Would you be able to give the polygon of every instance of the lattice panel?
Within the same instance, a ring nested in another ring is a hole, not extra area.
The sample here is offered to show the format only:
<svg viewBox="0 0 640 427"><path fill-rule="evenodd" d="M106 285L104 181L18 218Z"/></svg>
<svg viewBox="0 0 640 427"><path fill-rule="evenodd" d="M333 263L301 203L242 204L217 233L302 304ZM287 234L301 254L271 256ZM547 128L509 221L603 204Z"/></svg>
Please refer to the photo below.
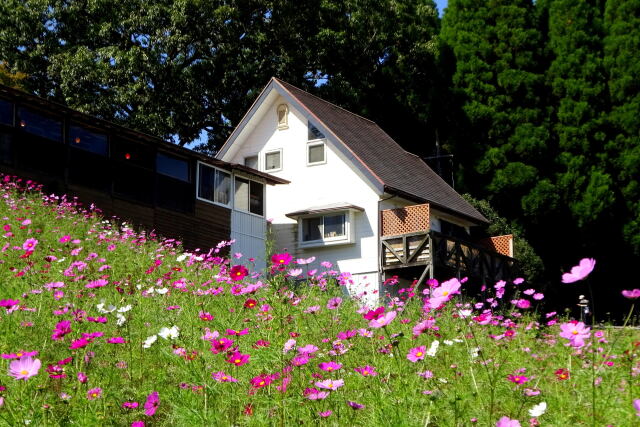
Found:
<svg viewBox="0 0 640 427"><path fill-rule="evenodd" d="M483 240L482 244L488 248L496 252L506 256L513 257L513 245L512 243L513 239L513 235L506 235L491 237Z"/></svg>
<svg viewBox="0 0 640 427"><path fill-rule="evenodd" d="M381 236L390 236L429 230L429 204L423 204L421 205L415 205L402 208L390 209L381 211Z"/></svg>

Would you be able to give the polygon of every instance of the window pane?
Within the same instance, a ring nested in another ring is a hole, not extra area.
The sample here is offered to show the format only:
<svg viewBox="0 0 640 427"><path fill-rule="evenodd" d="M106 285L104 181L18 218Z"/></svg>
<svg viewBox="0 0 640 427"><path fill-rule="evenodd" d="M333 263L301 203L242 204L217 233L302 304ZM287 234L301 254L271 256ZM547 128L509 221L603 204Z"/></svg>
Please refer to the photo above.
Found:
<svg viewBox="0 0 640 427"><path fill-rule="evenodd" d="M8 101L0 99L0 123L8 125L13 125L13 104Z"/></svg>
<svg viewBox="0 0 640 427"><path fill-rule="evenodd" d="M211 201L214 201L215 170L214 168L209 167L202 164L197 165L199 169L198 190L198 197Z"/></svg>
<svg viewBox="0 0 640 427"><path fill-rule="evenodd" d="M231 177L230 174L216 169L215 195L215 201L225 205L229 204L230 198Z"/></svg>
<svg viewBox="0 0 640 427"><path fill-rule="evenodd" d="M157 158L156 165L158 173L178 179L189 183L189 172L188 161L158 153Z"/></svg>
<svg viewBox="0 0 640 427"><path fill-rule="evenodd" d="M265 170L269 170L280 169L281 167L281 160L280 156L281 152L277 151L279 152L275 152L267 153L265 155Z"/></svg>
<svg viewBox="0 0 640 427"><path fill-rule="evenodd" d="M343 236L345 235L345 217L344 213L339 215L324 216L324 237L329 238Z"/></svg>
<svg viewBox="0 0 640 427"><path fill-rule="evenodd" d="M106 156L108 153L107 136L103 134L97 133L83 127L71 125L69 131L69 142L71 146L102 155Z"/></svg>
<svg viewBox="0 0 640 427"><path fill-rule="evenodd" d="M235 192L234 203L235 209L239 210L248 211L249 209L249 181L241 178L235 178Z"/></svg>
<svg viewBox="0 0 640 427"><path fill-rule="evenodd" d="M19 112L20 126L25 131L35 135L56 141L62 142L62 122L60 120L42 115L26 108L20 108Z"/></svg>
<svg viewBox="0 0 640 427"><path fill-rule="evenodd" d="M8 134L0 133L0 164L10 164L13 162L12 145L12 136Z"/></svg>
<svg viewBox="0 0 640 427"><path fill-rule="evenodd" d="M134 165L141 166L148 169L153 169L155 162L155 153L152 148L143 145L139 143L130 142L121 140L113 140L111 144L111 158L116 160L125 162L129 165Z"/></svg>
<svg viewBox="0 0 640 427"><path fill-rule="evenodd" d="M325 138L325 135L310 122L308 122L308 140L323 139Z"/></svg>
<svg viewBox="0 0 640 427"><path fill-rule="evenodd" d="M250 168L258 169L258 156L251 156L245 158L244 161L245 166L252 167Z"/></svg>
<svg viewBox="0 0 640 427"><path fill-rule="evenodd" d="M264 215L263 205L264 207L263 194L263 184L257 182L251 181L250 184L250 212L259 215Z"/></svg>
<svg viewBox="0 0 640 427"><path fill-rule="evenodd" d="M313 218L309 218L303 219L303 241L308 241L321 240L322 236L322 217L317 217Z"/></svg>
<svg viewBox="0 0 640 427"><path fill-rule="evenodd" d="M312 145L308 147L308 163L313 163L324 162L325 158L324 157L324 144L320 144L318 145Z"/></svg>

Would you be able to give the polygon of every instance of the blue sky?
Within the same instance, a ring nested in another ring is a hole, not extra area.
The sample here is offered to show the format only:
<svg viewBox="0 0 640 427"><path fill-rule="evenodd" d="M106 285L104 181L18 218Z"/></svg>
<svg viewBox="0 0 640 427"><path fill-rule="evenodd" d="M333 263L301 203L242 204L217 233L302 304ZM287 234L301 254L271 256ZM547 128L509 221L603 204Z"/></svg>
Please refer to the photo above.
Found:
<svg viewBox="0 0 640 427"><path fill-rule="evenodd" d="M447 5L448 0L435 0L436 5L437 5L440 16L442 16L442 12L443 10Z"/></svg>

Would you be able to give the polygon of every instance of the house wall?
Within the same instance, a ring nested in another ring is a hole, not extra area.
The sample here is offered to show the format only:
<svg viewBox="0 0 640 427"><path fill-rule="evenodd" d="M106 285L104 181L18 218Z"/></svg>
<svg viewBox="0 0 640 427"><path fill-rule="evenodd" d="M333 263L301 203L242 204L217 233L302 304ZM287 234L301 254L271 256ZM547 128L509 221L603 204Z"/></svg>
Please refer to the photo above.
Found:
<svg viewBox="0 0 640 427"><path fill-rule="evenodd" d="M261 108L264 114L252 117L253 128L244 140L235 142L240 145L227 152L222 159L234 163L243 163L245 157L259 154L259 169L264 171L264 157L266 152L282 148L282 170L267 172L292 182L286 186L267 187L266 217L272 221L271 228L275 238L275 249L279 251L285 250L297 257L317 256L316 265L321 261L331 261L340 271L353 273L355 285L349 290L353 295L366 292L369 297L375 297L378 287L378 209L379 195L334 146L334 141L327 140L325 151L326 164L306 166L307 146L307 118L289 104L288 129L278 131L276 109L278 105L285 102L281 97L269 101L267 108ZM364 211L354 213L355 243L323 247L301 248L298 244L297 221L289 218L284 214L318 206L340 202L362 207Z"/></svg>

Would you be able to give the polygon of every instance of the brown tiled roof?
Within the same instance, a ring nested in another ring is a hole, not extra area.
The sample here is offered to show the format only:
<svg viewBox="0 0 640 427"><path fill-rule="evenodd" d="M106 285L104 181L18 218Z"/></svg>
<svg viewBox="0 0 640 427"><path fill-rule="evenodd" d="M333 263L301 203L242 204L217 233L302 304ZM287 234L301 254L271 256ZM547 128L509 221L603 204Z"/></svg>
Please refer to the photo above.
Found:
<svg viewBox="0 0 640 427"><path fill-rule="evenodd" d="M273 79L303 105L353 153L385 187L385 191L411 199L428 202L441 210L459 214L475 222L487 223L487 219L474 208L439 176L419 157L406 151L398 144L374 122L350 112L278 79Z"/></svg>

